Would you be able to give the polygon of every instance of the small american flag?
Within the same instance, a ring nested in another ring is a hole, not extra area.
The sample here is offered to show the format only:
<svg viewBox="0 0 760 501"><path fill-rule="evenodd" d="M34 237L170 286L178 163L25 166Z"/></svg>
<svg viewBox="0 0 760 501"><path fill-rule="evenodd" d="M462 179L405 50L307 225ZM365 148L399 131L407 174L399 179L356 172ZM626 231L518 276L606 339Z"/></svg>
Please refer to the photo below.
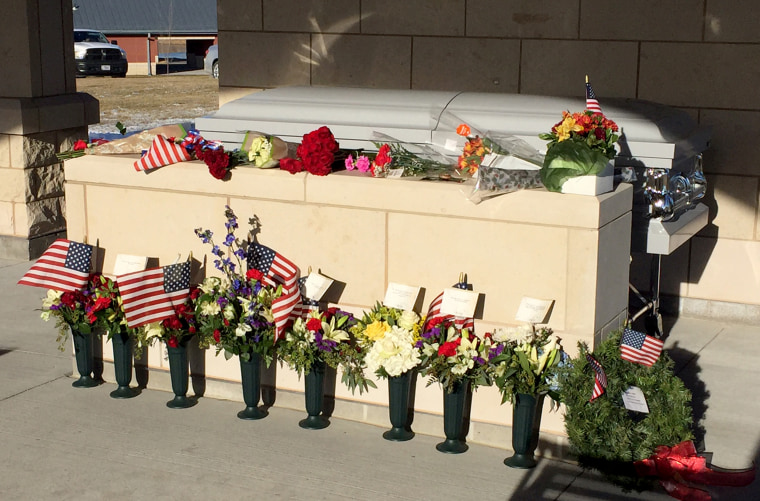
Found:
<svg viewBox="0 0 760 501"><path fill-rule="evenodd" d="M298 286L298 268L290 261L270 248L255 242L249 248L247 259L248 269L256 269L265 275L262 280L265 284L275 287L282 284L283 295L273 301L272 308L272 313L275 320L275 332L276 338L280 338L284 333L285 328L294 309L300 302L300 294Z"/></svg>
<svg viewBox="0 0 760 501"><path fill-rule="evenodd" d="M587 353L586 354L586 358L589 364L595 370L595 383L589 403L593 401L605 392L607 385L607 380L606 375L600 363Z"/></svg>
<svg viewBox="0 0 760 501"><path fill-rule="evenodd" d="M149 150L143 154L141 158L134 163L135 170L140 171L145 171L191 159L192 157L183 146L177 144L163 136L157 134Z"/></svg>
<svg viewBox="0 0 760 501"><path fill-rule="evenodd" d="M457 329L468 329L469 333L474 333L474 318L457 317L452 315L445 315L441 313L441 307L443 300L444 293L442 292L436 297L435 297L429 306L425 324L426 324L426 329L428 325L437 321L440 319L443 321L453 321ZM468 290L468 285L466 281L454 284L453 287L465 290Z"/></svg>
<svg viewBox="0 0 760 501"><path fill-rule="evenodd" d="M298 304L296 304L289 316L289 320L294 321L299 318L305 318L310 312L319 310L319 301L307 298L305 295L305 283L308 277L302 277L298 279L298 285L300 293L300 300Z"/></svg>
<svg viewBox="0 0 760 501"><path fill-rule="evenodd" d="M190 268L190 261L177 264L125 274L117 277L117 282L122 299L125 314L129 328L137 327L148 323L161 321L175 314L174 307L183 303L189 295Z"/></svg>
<svg viewBox="0 0 760 501"><path fill-rule="evenodd" d="M596 113L602 113L602 111L595 94L591 85L587 78L586 83L586 108L590 111Z"/></svg>
<svg viewBox="0 0 760 501"><path fill-rule="evenodd" d="M651 367L656 362L659 357L663 347L663 341L641 332L626 328L623 332L620 348L621 354L621 359Z"/></svg>
<svg viewBox="0 0 760 501"><path fill-rule="evenodd" d="M18 284L46 288L66 292L81 290L88 281L93 250L92 246L63 239L57 239L42 255L24 276L19 280Z"/></svg>

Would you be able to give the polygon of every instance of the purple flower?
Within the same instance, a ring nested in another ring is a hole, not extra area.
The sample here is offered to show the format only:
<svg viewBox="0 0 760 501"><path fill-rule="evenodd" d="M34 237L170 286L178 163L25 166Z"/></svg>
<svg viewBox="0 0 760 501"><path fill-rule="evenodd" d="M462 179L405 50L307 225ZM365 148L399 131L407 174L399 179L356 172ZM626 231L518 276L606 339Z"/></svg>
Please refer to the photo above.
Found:
<svg viewBox="0 0 760 501"><path fill-rule="evenodd" d="M219 297L217 300L217 304L222 308L224 308L229 302L229 300L225 297Z"/></svg>
<svg viewBox="0 0 760 501"><path fill-rule="evenodd" d="M225 239L224 244L229 247L233 245L235 241L235 237L234 233L228 233Z"/></svg>
<svg viewBox="0 0 760 501"><path fill-rule="evenodd" d="M486 362L482 357L478 356L472 358L478 365L482 365L481 366L486 364Z"/></svg>

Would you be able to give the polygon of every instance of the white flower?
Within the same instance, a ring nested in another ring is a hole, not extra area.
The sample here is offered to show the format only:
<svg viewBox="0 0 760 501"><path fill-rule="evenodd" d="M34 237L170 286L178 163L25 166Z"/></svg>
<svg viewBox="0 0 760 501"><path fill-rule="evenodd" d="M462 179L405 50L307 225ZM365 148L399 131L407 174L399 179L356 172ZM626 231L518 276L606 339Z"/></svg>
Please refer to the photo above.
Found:
<svg viewBox="0 0 760 501"><path fill-rule="evenodd" d="M206 316L212 316L218 314L221 310L220 306L214 301L212 302L205 301L201 303L201 315Z"/></svg>
<svg viewBox="0 0 760 501"><path fill-rule="evenodd" d="M158 322L150 323L145 326L145 330L146 338L150 339L154 337L159 337L163 334L164 330L159 321Z"/></svg>
<svg viewBox="0 0 760 501"><path fill-rule="evenodd" d="M212 292L220 287L221 283L221 279L217 277L208 277L203 280L199 287L202 291L207 294Z"/></svg>
<svg viewBox="0 0 760 501"><path fill-rule="evenodd" d="M413 338L410 332L398 326L394 326L387 332L383 338L373 343L372 347L367 354L366 360L368 369L374 373L382 367L390 376L398 376L415 367L420 363L420 357L419 350L413 347Z"/></svg>
<svg viewBox="0 0 760 501"><path fill-rule="evenodd" d="M42 307L48 310L51 306L60 304L60 300L63 294L63 291L57 291L52 289L48 289L46 297L42 301Z"/></svg>
<svg viewBox="0 0 760 501"><path fill-rule="evenodd" d="M249 325L245 323L240 323L237 327L235 331L236 336L239 337L245 337L246 333L251 331L252 327Z"/></svg>
<svg viewBox="0 0 760 501"><path fill-rule="evenodd" d="M420 318L418 314L412 310L404 310L401 316L398 320L397 325L403 329L405 329L408 331L412 331L415 325L419 322Z"/></svg>
<svg viewBox="0 0 760 501"><path fill-rule="evenodd" d="M233 320L235 317L235 310L233 305L228 303L225 307L224 310L223 315L225 319L229 320Z"/></svg>

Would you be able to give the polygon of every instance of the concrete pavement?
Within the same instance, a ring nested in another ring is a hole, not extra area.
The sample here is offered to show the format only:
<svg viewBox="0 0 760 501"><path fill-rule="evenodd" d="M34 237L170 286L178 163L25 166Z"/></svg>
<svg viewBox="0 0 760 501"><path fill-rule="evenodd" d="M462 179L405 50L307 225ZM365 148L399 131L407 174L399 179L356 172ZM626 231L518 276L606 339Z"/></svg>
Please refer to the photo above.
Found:
<svg viewBox="0 0 760 501"><path fill-rule="evenodd" d="M501 463L512 451L473 444L465 454L447 455L434 450L441 437L417 434L413 440L398 444L381 439L382 428L332 417L330 427L320 431L303 430L296 425L305 413L273 406L267 419L243 422L236 417L242 403L204 398L194 408L175 410L164 407L171 394L149 389L129 401L108 398L115 385L106 384L90 389L71 388L71 350L57 352L54 324L42 321L37 310L45 290L15 285L31 263L0 259L0 427L0 500L130 499L285 499L430 500L453 499L505 500L672 499L661 490L642 493L624 493L595 472L585 471L570 462L542 459L534 470L512 470ZM756 362L760 339L760 326L739 325L692 318L669 319L667 347L677 363L677 371L694 393L696 416L702 419L706 449L713 452L715 465L738 469L760 458L760 368ZM708 488L714 499L760 499L760 486L758 481L746 488Z"/></svg>

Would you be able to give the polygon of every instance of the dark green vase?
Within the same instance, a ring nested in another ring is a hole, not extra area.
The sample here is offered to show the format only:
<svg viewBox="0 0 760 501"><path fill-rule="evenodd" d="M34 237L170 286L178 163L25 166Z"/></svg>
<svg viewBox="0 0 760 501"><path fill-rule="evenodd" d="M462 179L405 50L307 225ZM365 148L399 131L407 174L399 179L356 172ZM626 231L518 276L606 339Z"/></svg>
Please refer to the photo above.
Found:
<svg viewBox="0 0 760 501"><path fill-rule="evenodd" d="M512 443L514 455L504 460L504 464L512 468L527 469L535 467L537 463L534 456L534 451L537 445L537 433L536 418L538 414L538 406L544 399L534 395L517 393L513 409L512 436Z"/></svg>
<svg viewBox="0 0 760 501"><path fill-rule="evenodd" d="M138 391L129 386L132 380L133 356L132 339L126 331L122 330L111 335L111 342L113 347L114 367L114 374L117 385L117 389L111 392L110 397L118 399L124 399L131 398L137 395Z"/></svg>
<svg viewBox="0 0 760 501"><path fill-rule="evenodd" d="M191 407L197 403L197 399L192 399L187 397L189 375L189 370L187 350L187 346L189 337L178 343L177 347L167 346L170 370L172 389L175 395L175 398L166 403L167 407L172 408L186 408Z"/></svg>
<svg viewBox="0 0 760 501"><path fill-rule="evenodd" d="M99 382L92 375L94 367L93 346L93 335L91 332L86 334L71 328L74 345L75 358L78 371L80 375L79 379L72 383L72 387L87 388L98 386Z"/></svg>
<svg viewBox="0 0 760 501"><path fill-rule="evenodd" d="M313 364L310 371L305 376L305 405L308 416L299 422L300 427L306 429L322 429L328 427L330 423L329 419L321 414L323 409L324 393L325 361L318 361Z"/></svg>
<svg viewBox="0 0 760 501"><path fill-rule="evenodd" d="M411 370L401 375L388 378L389 404L389 416L392 427L391 429L383 433L383 438L390 441L407 441L414 437L414 433L410 428L408 424L409 418L410 393L413 371Z"/></svg>
<svg viewBox="0 0 760 501"><path fill-rule="evenodd" d="M464 428L464 412L467 399L467 394L470 386L468 381L459 382L454 385L451 394L444 389L443 393L444 427L444 432L446 440L436 445L436 449L441 452L453 454L458 454L467 451L469 447L462 436Z"/></svg>
<svg viewBox="0 0 760 501"><path fill-rule="evenodd" d="M241 379L244 401L247 407L236 415L238 418L248 420L256 420L266 417L268 413L264 410L258 408L261 392L261 356L253 352L247 362L240 357L241 375Z"/></svg>

